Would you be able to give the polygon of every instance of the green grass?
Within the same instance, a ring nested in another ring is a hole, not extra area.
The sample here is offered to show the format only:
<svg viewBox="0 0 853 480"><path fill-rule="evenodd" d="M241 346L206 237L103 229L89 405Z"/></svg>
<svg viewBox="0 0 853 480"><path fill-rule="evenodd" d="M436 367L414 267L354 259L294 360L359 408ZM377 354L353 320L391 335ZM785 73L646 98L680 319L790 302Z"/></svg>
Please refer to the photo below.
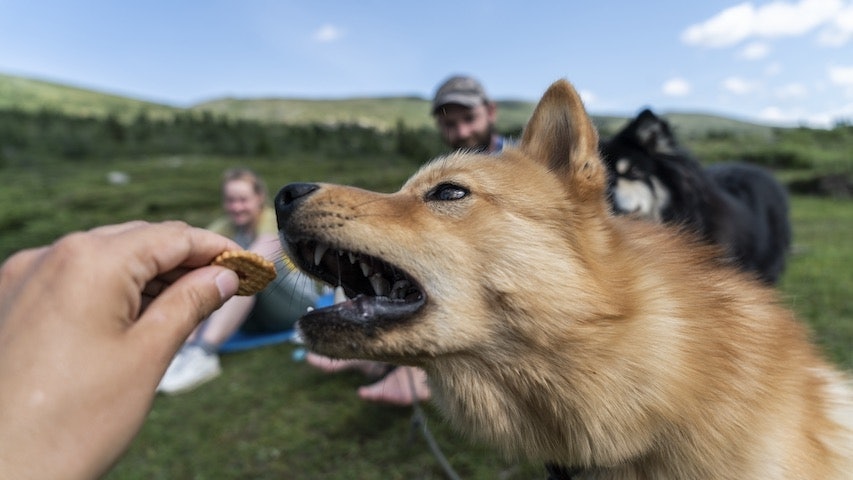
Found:
<svg viewBox="0 0 853 480"><path fill-rule="evenodd" d="M422 437L411 428L411 409L366 404L357 398L356 388L366 381L357 374L324 375L290 358L295 346L285 345L223 356L223 377L195 391L178 397L159 397L141 433L107 479L240 479L244 478L333 479L445 479ZM68 231L137 218L156 220L178 218L202 226L219 213L217 184L222 169L239 164L253 167L267 179L272 193L288 181L328 181L393 192L418 166L393 158L340 159L305 154L278 159L245 159L187 156L113 160L105 163L40 161L2 171L4 186L0 191L0 259L20 248L46 243ZM853 202L795 196L792 200L795 249L780 287L783 300L813 329L817 342L832 360L853 371L853 303L850 298L853 279ZM429 404L426 408L429 427L454 468L463 479L544 479L541 465L504 459L494 451L459 436ZM127 172L132 180L126 185L109 185L105 177L112 170Z"/></svg>
<svg viewBox="0 0 853 480"><path fill-rule="evenodd" d="M149 419L127 455L107 478L114 479L322 479L446 479L424 440L411 424L412 409L367 404L357 399L356 388L365 381L357 374L326 375L291 359L292 346L282 346L223 356L224 376L198 390L179 396L158 398ZM457 435L443 422L435 410L426 406L428 425L455 470L464 479L528 479L543 477L540 465L507 461L484 447L474 445Z"/></svg>
<svg viewBox="0 0 853 480"><path fill-rule="evenodd" d="M333 159L305 154L280 159L239 159L220 157L179 156L116 160L107 163L42 161L25 166L0 170L4 184L0 192L0 260L19 249L49 243L63 233L109 223L138 219L154 220L181 219L195 225L205 226L220 213L218 185L221 173L228 167L239 165L248 166L258 171L267 181L271 196L286 183L298 181L325 181L356 184L365 188L388 191L397 187L417 167L407 162L392 158ZM113 171L122 171L131 177L127 185L110 185L106 176Z"/></svg>
<svg viewBox="0 0 853 480"><path fill-rule="evenodd" d="M853 207L853 201L843 201L804 197L794 197L792 204L792 219L794 227L794 251L780 287L785 296L785 301L813 328L816 340L827 352L832 359L840 363L849 370L853 370L853 281Z"/></svg>

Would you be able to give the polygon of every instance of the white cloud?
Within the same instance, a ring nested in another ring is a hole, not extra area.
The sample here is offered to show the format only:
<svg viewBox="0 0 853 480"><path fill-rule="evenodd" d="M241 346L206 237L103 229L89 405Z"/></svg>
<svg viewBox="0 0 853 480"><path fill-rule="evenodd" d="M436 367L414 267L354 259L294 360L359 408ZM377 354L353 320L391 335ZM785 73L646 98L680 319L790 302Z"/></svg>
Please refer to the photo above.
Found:
<svg viewBox="0 0 853 480"><path fill-rule="evenodd" d="M853 66L832 66L828 68L828 76L830 81L837 86L848 87L853 87Z"/></svg>
<svg viewBox="0 0 853 480"><path fill-rule="evenodd" d="M662 87L662 92L668 96L684 96L690 93L691 89L691 85L685 79L678 77L665 81Z"/></svg>
<svg viewBox="0 0 853 480"><path fill-rule="evenodd" d="M761 110L758 115L759 119L770 124L790 126L807 124L814 127L821 128L826 128L832 125L833 121L833 117L827 113L814 113L810 114L798 108L790 109L785 109L775 106L768 106Z"/></svg>
<svg viewBox="0 0 853 480"><path fill-rule="evenodd" d="M325 24L315 31L311 37L316 41L322 43L330 43L338 40L343 37L344 31L333 25L329 24Z"/></svg>
<svg viewBox="0 0 853 480"><path fill-rule="evenodd" d="M800 36L824 24L832 21L834 16L845 6L841 0L803 0L794 4L777 1L760 7L756 10L755 27L756 35L764 37Z"/></svg>
<svg viewBox="0 0 853 480"><path fill-rule="evenodd" d="M763 109L759 112L759 118L770 123L788 123L796 120L796 116L784 112L779 107L771 106Z"/></svg>
<svg viewBox="0 0 853 480"><path fill-rule="evenodd" d="M840 106L828 111L819 112L806 115L804 118L807 123L814 126L821 127L830 128L836 125L838 121L842 120L849 121L853 120L853 102Z"/></svg>
<svg viewBox="0 0 853 480"><path fill-rule="evenodd" d="M820 34L818 38L818 43L825 46L838 47L843 45L853 38L853 4L850 4L836 15L834 19Z"/></svg>
<svg viewBox="0 0 853 480"><path fill-rule="evenodd" d="M848 121L853 121L853 102L840 106L832 111L827 113L828 117L833 119L833 121L844 119Z"/></svg>
<svg viewBox="0 0 853 480"><path fill-rule="evenodd" d="M767 56L770 51L770 48L768 44L764 42L752 42L747 45L740 51L739 56L744 59L749 60L758 60L763 58Z"/></svg>
<svg viewBox="0 0 853 480"><path fill-rule="evenodd" d="M712 47L724 47L733 45L748 37L752 30L752 20L754 16L754 8L749 2L728 8L702 23L689 26L682 34L682 41L690 45L696 45Z"/></svg>
<svg viewBox="0 0 853 480"><path fill-rule="evenodd" d="M725 90L736 95L746 95L756 90L760 85L758 82L746 80L739 77L729 77L723 80L722 85Z"/></svg>
<svg viewBox="0 0 853 480"><path fill-rule="evenodd" d="M784 99L801 99L807 97L809 93L807 87L799 83L790 83L774 89L774 93L777 98Z"/></svg>
<svg viewBox="0 0 853 480"><path fill-rule="evenodd" d="M842 0L801 0L795 4L777 0L757 7L749 2L727 8L704 22L689 26L683 32L681 38L685 44L716 48L733 46L749 38L761 38L766 39L790 36L800 36L824 25L836 25L835 18L847 8Z"/></svg>
<svg viewBox="0 0 853 480"><path fill-rule="evenodd" d="M832 66L828 68L828 76L830 83L843 89L844 95L847 98L853 98L853 66Z"/></svg>
<svg viewBox="0 0 853 480"><path fill-rule="evenodd" d="M579 94L585 106L587 107L596 103L598 99L597 95L592 92L588 90L580 90Z"/></svg>
<svg viewBox="0 0 853 480"><path fill-rule="evenodd" d="M827 111L810 112L806 112L801 109L797 108L787 110L774 106L767 107L760 111L758 117L762 120L771 124L788 125L796 125L805 124L817 128L832 128L838 121L843 119L848 120L853 119L853 103L849 103Z"/></svg>

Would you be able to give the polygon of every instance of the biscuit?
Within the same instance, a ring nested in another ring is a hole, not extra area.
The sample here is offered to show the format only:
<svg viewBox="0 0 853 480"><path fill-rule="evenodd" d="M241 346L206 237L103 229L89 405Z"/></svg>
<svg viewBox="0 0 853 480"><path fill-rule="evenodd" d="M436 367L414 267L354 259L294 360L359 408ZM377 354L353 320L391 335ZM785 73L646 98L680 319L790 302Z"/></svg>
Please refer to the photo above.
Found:
<svg viewBox="0 0 853 480"><path fill-rule="evenodd" d="M274 263L259 255L253 252L247 251L225 251L218 256L213 260L212 265L222 266L232 270L238 275L239 281L239 285L236 295L245 296L251 296L263 290L276 276L276 271Z"/></svg>

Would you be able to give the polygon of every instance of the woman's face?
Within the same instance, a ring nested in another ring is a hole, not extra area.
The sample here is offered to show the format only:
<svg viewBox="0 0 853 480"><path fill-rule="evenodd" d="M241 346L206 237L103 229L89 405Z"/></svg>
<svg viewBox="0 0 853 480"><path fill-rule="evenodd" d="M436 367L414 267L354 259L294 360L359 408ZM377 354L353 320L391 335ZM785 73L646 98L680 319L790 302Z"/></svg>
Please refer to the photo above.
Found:
<svg viewBox="0 0 853 480"><path fill-rule="evenodd" d="M252 183L246 180L237 179L227 182L223 187L223 208L235 226L239 228L243 228L251 226L257 223L263 209L263 197L254 191Z"/></svg>

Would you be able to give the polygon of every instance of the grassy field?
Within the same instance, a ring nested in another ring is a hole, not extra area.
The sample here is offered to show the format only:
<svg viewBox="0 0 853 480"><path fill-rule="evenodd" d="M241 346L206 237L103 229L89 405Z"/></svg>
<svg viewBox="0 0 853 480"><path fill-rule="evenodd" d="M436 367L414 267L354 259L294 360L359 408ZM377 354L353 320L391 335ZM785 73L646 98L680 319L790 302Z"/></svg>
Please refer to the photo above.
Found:
<svg viewBox="0 0 853 480"><path fill-rule="evenodd" d="M853 202L805 197L794 197L792 204L792 219L794 227L794 251L789 260L789 264L780 286L785 302L799 314L800 318L812 326L817 342L824 347L829 356L853 372L853 287L853 213Z"/></svg>
<svg viewBox="0 0 853 480"><path fill-rule="evenodd" d="M356 396L356 388L365 381L358 374L324 375L291 358L295 346L285 345L224 356L222 378L198 390L179 397L158 398L148 422L130 450L107 479L236 479L240 478L339 479L437 479L446 478L421 435L411 425L412 409L363 404ZM278 160L245 160L188 156L119 160L106 164L48 163L3 171L4 185L0 192L0 258L21 247L46 243L67 231L136 218L152 220L178 218L202 226L219 213L217 179L224 168L242 163L263 173L273 191L287 182L322 180L352 184L392 192L417 166L394 158L369 158L350 162L308 155ZM816 340L832 359L853 371L853 241L853 201L794 196L791 203L796 245L780 288L783 300L814 328ZM456 472L464 479L543 479L542 466L506 459L457 435L431 406L426 406L427 423ZM131 182L115 186L106 181L111 170L127 173Z"/></svg>
<svg viewBox="0 0 853 480"><path fill-rule="evenodd" d="M446 478L412 420L412 409L365 404L357 399L356 388L366 381L357 374L324 375L291 358L296 346L284 345L223 356L223 377L197 390L178 397L159 397L143 430L127 454L107 477L112 480L159 479L381 479L434 480ZM241 164L257 170L266 179L273 195L281 185L295 181L323 181L346 183L381 191L393 191L419 166L408 159L384 156L343 159L305 153L274 159L212 157L191 155L70 161L32 158L0 168L0 260L22 248L48 243L66 232L133 219L180 219L202 227L219 214L218 181L223 169ZM781 300L812 327L816 341L831 359L853 372L853 201L797 196L792 198L794 249L779 289ZM273 99L213 101L195 108L246 118L281 121L285 112L296 115L294 121L360 121L373 125L376 117L392 122L402 117L410 126L429 125L428 100L415 98L368 100L353 99L334 102ZM0 75L0 107L36 109L46 106L74 115L137 114L140 110L165 115L181 110L83 90ZM431 405L425 405L427 424L453 467L462 479L544 479L542 466L505 458L456 434ZM710 131L739 131L745 136L736 144L725 136L697 148L700 157L726 157L770 132L768 128L715 117L683 114L667 116L685 139ZM800 178L826 171L853 170L843 148L827 148L823 142L805 145L805 157L816 159L815 170L776 172L781 179ZM525 121L533 105L522 101L502 103L504 126ZM598 124L611 132L623 119L599 116ZM112 172L123 172L130 181L121 185L108 182Z"/></svg>

